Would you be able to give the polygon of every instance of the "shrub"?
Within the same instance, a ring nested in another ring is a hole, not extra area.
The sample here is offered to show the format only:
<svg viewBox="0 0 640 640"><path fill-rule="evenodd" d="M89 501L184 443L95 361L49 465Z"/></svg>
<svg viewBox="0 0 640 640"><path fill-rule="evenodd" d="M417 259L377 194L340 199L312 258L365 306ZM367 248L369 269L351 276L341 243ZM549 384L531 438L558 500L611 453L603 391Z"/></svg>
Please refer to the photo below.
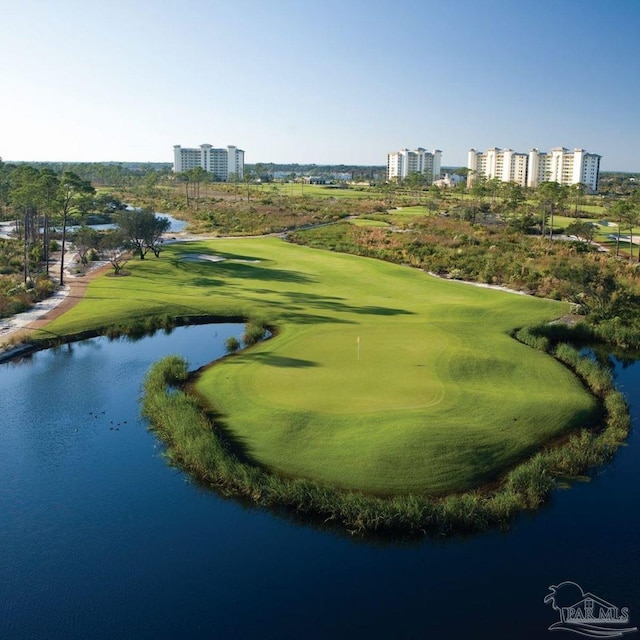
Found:
<svg viewBox="0 0 640 640"><path fill-rule="evenodd" d="M260 320L251 320L246 324L244 333L242 338L245 346L251 346L262 340L266 336L268 329L265 323Z"/></svg>
<svg viewBox="0 0 640 640"><path fill-rule="evenodd" d="M235 352L239 350L241 346L240 341L234 336L230 336L225 341L225 347L227 352L231 353Z"/></svg>

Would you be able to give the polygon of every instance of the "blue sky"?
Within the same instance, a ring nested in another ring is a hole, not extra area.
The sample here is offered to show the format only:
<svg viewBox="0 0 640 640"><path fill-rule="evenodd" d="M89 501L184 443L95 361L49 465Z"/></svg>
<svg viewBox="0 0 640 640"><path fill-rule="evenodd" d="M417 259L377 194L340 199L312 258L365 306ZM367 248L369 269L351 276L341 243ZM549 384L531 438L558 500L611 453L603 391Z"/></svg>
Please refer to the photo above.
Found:
<svg viewBox="0 0 640 640"><path fill-rule="evenodd" d="M593 1L447 0L353 0L313 2L306 0L183 0L176 2L129 0L0 0L0 156L7 160L110 161L172 161L172 145L234 144L246 150L246 162L385 164L387 151L418 146L443 150L443 165L465 165L468 148L509 147L519 150L582 147L603 156L602 169L640 171L640 129L637 125L640 90L637 67L640 53L640 3L636 0Z"/></svg>

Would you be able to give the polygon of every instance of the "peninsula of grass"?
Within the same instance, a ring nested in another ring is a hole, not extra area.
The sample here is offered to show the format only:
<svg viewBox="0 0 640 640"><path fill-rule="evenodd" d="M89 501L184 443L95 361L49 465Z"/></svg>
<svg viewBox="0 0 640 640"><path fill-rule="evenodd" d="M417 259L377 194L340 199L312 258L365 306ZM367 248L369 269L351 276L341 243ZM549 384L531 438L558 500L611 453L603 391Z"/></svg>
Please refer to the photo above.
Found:
<svg viewBox="0 0 640 640"><path fill-rule="evenodd" d="M625 440L628 433L629 417L623 395L614 389L610 372L604 367L565 344L554 347L550 339L549 325L520 330L517 337L534 348L553 353L557 359L572 367L607 408L602 430L584 429L572 435L561 445L542 451L509 472L501 483L488 491L475 491L438 497L422 494L405 494L384 498L338 488L310 480L282 476L238 457L231 449L219 426L211 422L194 397L180 389L190 377L187 362L178 356L168 356L151 366L145 380L142 410L156 433L167 445L166 456L196 477L227 495L242 496L262 506L293 509L297 515L310 516L313 521L344 527L350 534L433 534L444 535L477 532L493 526L505 526L520 510L537 508L549 495L557 478L575 477L608 460Z"/></svg>
<svg viewBox="0 0 640 640"><path fill-rule="evenodd" d="M301 478L327 486L381 496L417 494L442 495L475 489L499 479L506 471L577 427L593 422L597 403L574 374L550 357L518 343L510 335L513 329L550 320L567 312L566 304L472 287L438 279L420 271L379 261L296 246L274 239L244 239L168 245L159 260L131 261L129 278L98 278L89 286L85 300L48 326L40 337L63 337L89 330L105 332L107 328L148 322L149 317L206 318L258 318L277 330L275 337L227 358L202 373L194 386L228 439L237 445L243 459L277 477ZM225 258L220 261L191 259L193 255Z"/></svg>

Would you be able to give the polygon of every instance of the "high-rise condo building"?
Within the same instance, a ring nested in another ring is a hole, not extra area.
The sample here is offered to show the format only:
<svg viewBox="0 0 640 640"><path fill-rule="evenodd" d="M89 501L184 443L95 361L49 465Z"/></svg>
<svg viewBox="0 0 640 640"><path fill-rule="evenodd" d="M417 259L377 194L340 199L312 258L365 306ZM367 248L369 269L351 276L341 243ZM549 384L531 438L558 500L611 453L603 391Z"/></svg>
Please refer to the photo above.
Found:
<svg viewBox="0 0 640 640"><path fill-rule="evenodd" d="M550 181L565 185L582 183L592 192L598 191L600 162L601 156L578 149L571 151L562 147L556 147L548 153L532 149L528 154L515 152L510 149L491 148L481 153L472 148L468 154L468 185L472 184L476 176L481 175L489 179L496 178L505 182L515 182L522 186L537 187L541 182Z"/></svg>
<svg viewBox="0 0 640 640"><path fill-rule="evenodd" d="M174 159L173 172L183 172L196 167L201 167L206 171L213 174L220 181L227 181L235 179L242 180L244 173L244 151L234 146L228 146L224 148L215 148L209 144L203 144L198 148L183 148L179 145L174 145Z"/></svg>
<svg viewBox="0 0 640 640"><path fill-rule="evenodd" d="M514 152L510 149L500 149L495 147L487 150L483 153L471 148L468 154L469 181L473 181L474 175L483 175L489 179L496 178L504 182L514 182L526 187L527 175L527 166L528 158L527 154Z"/></svg>
<svg viewBox="0 0 640 640"><path fill-rule="evenodd" d="M413 151L405 149L387 154L387 180L400 180L404 179L411 173L417 173L425 175L428 184L432 183L440 177L442 151L438 150L430 152L421 147Z"/></svg>
<svg viewBox="0 0 640 640"><path fill-rule="evenodd" d="M599 172L601 156L592 153L588 153L583 149L576 149L572 151L562 147L557 147L546 153L540 152L536 149L532 149L529 153L529 172L527 186L535 187L542 182L547 181L556 182L560 184L574 184L583 183L591 192L597 192L599 184Z"/></svg>

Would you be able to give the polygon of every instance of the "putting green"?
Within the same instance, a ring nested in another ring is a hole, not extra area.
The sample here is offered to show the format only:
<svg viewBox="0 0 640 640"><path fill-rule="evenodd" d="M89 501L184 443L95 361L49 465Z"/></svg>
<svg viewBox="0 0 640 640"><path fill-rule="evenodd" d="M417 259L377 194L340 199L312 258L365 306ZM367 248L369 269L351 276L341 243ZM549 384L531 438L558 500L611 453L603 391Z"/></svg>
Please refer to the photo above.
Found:
<svg viewBox="0 0 640 640"><path fill-rule="evenodd" d="M89 287L86 299L46 328L62 334L157 313L261 316L278 327L278 335L207 369L196 386L218 416L217 420L254 461L280 473L381 494L416 492L443 493L468 489L493 479L548 441L587 419L596 404L571 373L548 356L517 343L507 333L514 328L551 319L567 312L564 304L443 281L419 271L379 261L295 246L276 239L243 239L169 245L160 260L130 261L131 277L96 279ZM225 257L225 261L184 261L181 257L198 254Z"/></svg>

